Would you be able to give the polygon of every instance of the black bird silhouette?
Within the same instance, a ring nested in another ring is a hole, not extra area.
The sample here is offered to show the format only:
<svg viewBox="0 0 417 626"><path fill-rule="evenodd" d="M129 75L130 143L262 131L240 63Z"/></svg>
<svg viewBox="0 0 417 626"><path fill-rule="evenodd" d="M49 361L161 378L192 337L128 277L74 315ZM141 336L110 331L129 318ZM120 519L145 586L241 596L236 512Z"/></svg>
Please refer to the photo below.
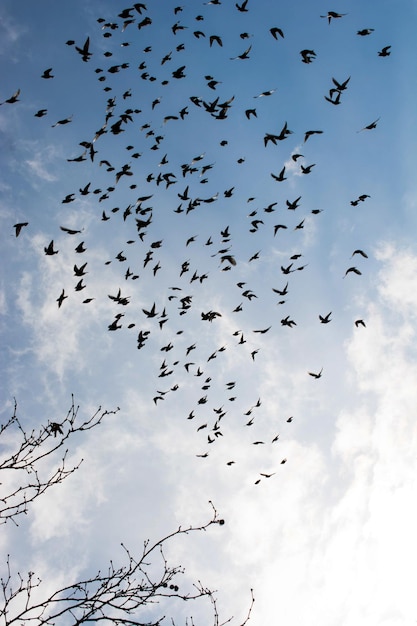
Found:
<svg viewBox="0 0 417 626"><path fill-rule="evenodd" d="M45 254L48 255L53 255L58 254L58 250L54 250L54 242L52 239L51 241L46 248L45 246L44 248Z"/></svg>
<svg viewBox="0 0 417 626"><path fill-rule="evenodd" d="M271 35L277 40L278 39L278 35L283 38L284 38L284 34L281 28L275 27L270 28L270 30Z"/></svg>
<svg viewBox="0 0 417 626"><path fill-rule="evenodd" d="M364 127L358 131L356 132L360 132L364 130L371 130L376 128L377 126L377 124L380 119L380 117L377 118L377 119L368 125Z"/></svg>
<svg viewBox="0 0 417 626"><path fill-rule="evenodd" d="M248 0L244 0L240 6L238 3L235 3L236 8L241 12L247 12L248 10L246 7L248 3Z"/></svg>
<svg viewBox="0 0 417 626"><path fill-rule="evenodd" d="M324 316L320 315L319 316L320 322L324 324L326 324L330 322L331 321L330 316L331 316L331 312Z"/></svg>
<svg viewBox="0 0 417 626"><path fill-rule="evenodd" d="M82 233L82 230L76 230L61 226L60 225L60 229L64 232L65 232L70 235L73 235Z"/></svg>
<svg viewBox="0 0 417 626"><path fill-rule="evenodd" d="M87 261L86 263L79 267L75 264L73 268L74 274L74 275L79 277L83 276L88 272L85 272L85 269L87 265Z"/></svg>
<svg viewBox="0 0 417 626"><path fill-rule="evenodd" d="M352 273L356 273L354 274L360 275L363 273L355 267L351 267L347 269L343 278L345 278L347 274Z"/></svg>
<svg viewBox="0 0 417 626"><path fill-rule="evenodd" d="M391 45L389 45L384 47L378 52L378 56L382 57L386 57L390 55L391 54L390 49L391 49Z"/></svg>
<svg viewBox="0 0 417 626"><path fill-rule="evenodd" d="M50 73L52 72L52 68L49 68L45 70L42 75L41 78L46 79L50 79L55 77Z"/></svg>
<svg viewBox="0 0 417 626"><path fill-rule="evenodd" d="M285 326L289 326L290 328L295 325L296 325L296 322L293 320L289 318L289 316L284 317L286 318L281 319L281 325Z"/></svg>
<svg viewBox="0 0 417 626"><path fill-rule="evenodd" d="M308 130L310 131L306 131L304 137L304 144L312 135L317 134L321 134L324 132L321 130Z"/></svg>
<svg viewBox="0 0 417 626"><path fill-rule="evenodd" d="M223 43L221 37L217 35L211 35L209 38L209 43L210 47L212 47L213 43L217 43L221 48L223 45Z"/></svg>
<svg viewBox="0 0 417 626"><path fill-rule="evenodd" d="M273 94L276 90L276 89L277 88L273 89L261 92L261 93L253 97L256 98L267 97Z"/></svg>
<svg viewBox="0 0 417 626"><path fill-rule="evenodd" d="M328 19L328 23L330 24L332 19L335 19L340 18L347 15L348 14L341 14L334 11L328 11L327 15L323 15L319 16L322 18L326 18Z"/></svg>
<svg viewBox="0 0 417 626"><path fill-rule="evenodd" d="M283 296L287 295L288 291L288 281L285 286L282 290L279 290L275 288L272 288L272 291L282 296Z"/></svg>
<svg viewBox="0 0 417 626"><path fill-rule="evenodd" d="M311 164L307 166L300 165L302 174L309 174L314 166L315 166L315 164Z"/></svg>
<svg viewBox="0 0 417 626"><path fill-rule="evenodd" d="M333 94L331 94L331 97L325 96L324 95L325 100L329 102L334 105L338 105L340 104L341 92L337 90L336 91L336 96L333 100ZM332 89L331 92L333 91Z"/></svg>
<svg viewBox="0 0 417 626"><path fill-rule="evenodd" d="M0 105L7 103L9 104L13 104L19 101L19 99L18 99L21 92L20 88L19 90L18 88L15 93L9 98L4 101L5 102L0 103Z"/></svg>
<svg viewBox="0 0 417 626"><path fill-rule="evenodd" d="M81 55L83 61L86 62L91 58L92 54L89 50L90 40L88 36L82 48L75 46L76 51Z"/></svg>
<svg viewBox="0 0 417 626"><path fill-rule="evenodd" d="M78 253L83 253L88 249L84 246L84 242L79 242L81 243L76 246L75 251Z"/></svg>
<svg viewBox="0 0 417 626"><path fill-rule="evenodd" d="M314 50L306 49L304 49L300 51L300 53L302 58L302 62L309 64L316 58L316 54Z"/></svg>
<svg viewBox="0 0 417 626"><path fill-rule="evenodd" d="M239 59L244 60L249 59L249 54L252 48L252 45L250 45L243 53L235 57L230 58L230 60L235 60Z"/></svg>
<svg viewBox="0 0 417 626"><path fill-rule="evenodd" d="M355 321L355 326L358 327L361 325L361 326L366 327L366 326L365 322L361 319L359 319Z"/></svg>
<svg viewBox="0 0 417 626"><path fill-rule="evenodd" d="M365 258L368 258L368 256L363 250L357 249L352 253L352 257L357 254L358 254Z"/></svg>
<svg viewBox="0 0 417 626"><path fill-rule="evenodd" d="M68 116L70 117L59 120L51 126L54 128L57 126L61 125L65 125L71 122L72 120L72 116Z"/></svg>
<svg viewBox="0 0 417 626"><path fill-rule="evenodd" d="M274 225L274 236L276 236L276 233L281 229L285 229L289 228L285 225L281 224L278 224Z"/></svg>
<svg viewBox="0 0 417 626"><path fill-rule="evenodd" d="M336 79L332 77L332 82L333 82L335 86L337 91L343 91L346 89L351 77L349 76L343 83L339 83Z"/></svg>
<svg viewBox="0 0 417 626"><path fill-rule="evenodd" d="M50 431L54 436L55 437L59 434L63 435L63 431L61 426L59 423L53 422L49 425Z"/></svg>
<svg viewBox="0 0 417 626"><path fill-rule="evenodd" d="M320 372L316 373L312 372L308 372L309 375L316 379L319 379L322 375L323 368L321 368Z"/></svg>
<svg viewBox="0 0 417 626"><path fill-rule="evenodd" d="M281 182L288 179L285 176L285 165L277 176L273 173L271 173L271 177L278 182Z"/></svg>
<svg viewBox="0 0 417 626"><path fill-rule="evenodd" d="M20 222L22 223L18 223L14 224L15 232L15 236L18 237L22 229L23 228L27 226L28 226L29 223L27 222Z"/></svg>
<svg viewBox="0 0 417 626"><path fill-rule="evenodd" d="M57 299L58 304L58 308L60 308L62 305L65 299L69 297L65 295L65 291L63 288L62 291L60 295Z"/></svg>
<svg viewBox="0 0 417 626"><path fill-rule="evenodd" d="M374 33L374 28L366 28L357 31L357 35L361 36L365 36L370 35L373 31Z"/></svg>

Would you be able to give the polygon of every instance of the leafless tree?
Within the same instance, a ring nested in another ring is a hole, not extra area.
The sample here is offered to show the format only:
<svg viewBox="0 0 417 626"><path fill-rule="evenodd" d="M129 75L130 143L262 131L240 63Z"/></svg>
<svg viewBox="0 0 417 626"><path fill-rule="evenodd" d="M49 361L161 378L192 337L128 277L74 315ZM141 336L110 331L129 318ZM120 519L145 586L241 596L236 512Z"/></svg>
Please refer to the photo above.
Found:
<svg viewBox="0 0 417 626"><path fill-rule="evenodd" d="M192 584L180 579L185 570L180 566L171 566L165 557L164 547L177 537L224 524L211 500L212 518L202 525L182 527L153 543L145 540L141 554L135 556L122 543L123 563L117 566L112 560L105 570L61 587L51 593L33 571L14 573L9 554L2 568L4 572L0 579L0 623L4 626L76 626L93 623L111 624L117 626L161 626L166 619L165 615L156 616L156 604L166 608L168 603L181 601L185 602L205 598L211 605L212 626L223 626L231 622L233 618L221 621L218 613L216 591L206 587L199 581ZM99 409L88 419L76 421L79 409L72 396L71 407L63 421L51 422L37 430L27 433L17 415L17 405L15 400L13 414L5 424L0 426L0 477L12 472L18 476L17 486L8 491L9 480L0 482L0 487L8 493L1 494L0 522L11 520L17 525L15 517L28 512L28 506L51 486L60 483L78 469L82 460L69 468L66 461L68 448L64 453L57 469L43 477L42 461L64 446L74 433L89 430L100 424L105 415L118 412ZM254 597L251 589L251 602L242 626L250 619ZM186 626L194 626L193 617L186 617ZM173 617L170 622L175 626Z"/></svg>
<svg viewBox="0 0 417 626"><path fill-rule="evenodd" d="M72 395L72 403L65 418L61 421L52 421L36 430L27 431L17 414L17 404L15 399L13 413L5 424L0 424L0 524L11 520L17 525L16 519L22 514L27 514L29 505L52 486L62 482L79 468L82 459L75 465L69 467L67 462L68 448L64 449L69 440L77 433L89 430L99 425L106 415L115 414L119 409L112 411L102 410L100 406L93 415L83 420L78 419L79 407L75 405ZM45 460L60 449L65 450L57 467L51 473L46 467Z"/></svg>
<svg viewBox="0 0 417 626"><path fill-rule="evenodd" d="M232 617L224 621L220 621L217 605L216 592L206 587L199 581L193 584L191 590L187 589L187 582L181 589L179 580L184 571L182 567L169 565L164 554L164 546L176 537L198 531L205 531L213 525L224 525L224 520L219 517L213 504L213 515L209 521L200 526L181 527L154 543L145 540L142 552L136 559L122 543L125 563L116 567L112 560L106 572L98 571L95 575L63 587L49 595L42 595L42 581L29 571L26 576L12 574L9 558L5 577L0 578L0 592L2 596L0 615L5 626L28 624L35 626L47 626L59 624L69 624L73 626L90 623L112 624L118 626L160 626L166 619L165 615L143 621L143 613L155 613L154 604L166 603L167 599L188 601L206 598L211 602L212 626L223 626L232 621ZM254 601L252 590L249 611L240 626L245 625L249 619ZM194 626L193 618L189 617L186 623ZM175 626L175 621L171 617L171 623Z"/></svg>

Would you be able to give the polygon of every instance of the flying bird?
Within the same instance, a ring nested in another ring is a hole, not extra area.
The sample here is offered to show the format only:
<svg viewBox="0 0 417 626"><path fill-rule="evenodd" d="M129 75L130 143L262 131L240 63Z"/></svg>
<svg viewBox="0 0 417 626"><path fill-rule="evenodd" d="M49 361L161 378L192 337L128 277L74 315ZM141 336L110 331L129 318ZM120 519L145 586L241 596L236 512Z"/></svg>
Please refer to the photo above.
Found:
<svg viewBox="0 0 417 626"><path fill-rule="evenodd" d="M391 45L389 45L384 47L378 52L378 56L382 57L386 57L390 55L391 53L390 48L391 50Z"/></svg>
<svg viewBox="0 0 417 626"><path fill-rule="evenodd" d="M321 368L320 372L316 373L312 372L308 372L309 375L316 379L317 379L321 378L322 374L323 368Z"/></svg>
<svg viewBox="0 0 417 626"><path fill-rule="evenodd" d="M60 295L57 299L56 301L58 302L58 307L59 309L62 305L65 299L69 297L66 294L65 296L65 291L63 288L62 291Z"/></svg>
<svg viewBox="0 0 417 626"><path fill-rule="evenodd" d="M326 18L328 19L328 23L330 24L332 19L337 19L347 15L348 14L341 14L334 11L328 11L327 15L323 15L319 16L322 18Z"/></svg>
<svg viewBox="0 0 417 626"><path fill-rule="evenodd" d="M236 60L238 59L245 60L249 59L249 54L252 48L252 45L250 45L242 54L238 55L235 57L230 58L230 60Z"/></svg>
<svg viewBox="0 0 417 626"><path fill-rule="evenodd" d="M276 41L278 39L278 35L282 38L284 38L284 34L281 28L276 27L272 27L269 31Z"/></svg>
<svg viewBox="0 0 417 626"><path fill-rule="evenodd" d="M331 316L331 312L324 316L320 315L319 316L320 322L324 324L326 324L330 322L331 321L330 316Z"/></svg>
<svg viewBox="0 0 417 626"><path fill-rule="evenodd" d="M21 92L20 88L19 90L18 88L15 93L9 98L4 101L5 102L0 103L0 105L7 103L9 104L13 104L19 101L19 96Z"/></svg>
<svg viewBox="0 0 417 626"><path fill-rule="evenodd" d="M355 267L351 267L347 269L343 278L345 278L347 274L352 273L356 273L354 274L360 275L363 273Z"/></svg>
<svg viewBox="0 0 417 626"><path fill-rule="evenodd" d="M366 28L357 31L357 35L362 36L366 36L371 34L376 29L372 28Z"/></svg>
<svg viewBox="0 0 417 626"><path fill-rule="evenodd" d="M246 7L248 3L248 0L244 0L240 6L238 3L235 3L236 8L241 12L248 12L248 10Z"/></svg>
<svg viewBox="0 0 417 626"><path fill-rule="evenodd" d="M380 117L379 116L376 120L364 127L358 131L356 132L360 132L364 130L371 130L376 128L377 126L377 124L380 119Z"/></svg>
<svg viewBox="0 0 417 626"><path fill-rule="evenodd" d="M28 226L29 223L27 222L20 222L22 223L18 223L14 224L15 232L15 236L18 237L21 231L24 227Z"/></svg>
<svg viewBox="0 0 417 626"><path fill-rule="evenodd" d="M50 79L55 77L50 73L52 72L52 68L45 69L42 75L41 78L46 79Z"/></svg>
<svg viewBox="0 0 417 626"><path fill-rule="evenodd" d="M45 254L48 255L53 255L58 254L58 251L54 249L54 242L53 240L47 245L49 246L44 247Z"/></svg>
<svg viewBox="0 0 417 626"><path fill-rule="evenodd" d="M75 46L75 48L79 54L80 54L83 61L86 62L91 58L92 54L89 50L90 40L88 36L82 48Z"/></svg>

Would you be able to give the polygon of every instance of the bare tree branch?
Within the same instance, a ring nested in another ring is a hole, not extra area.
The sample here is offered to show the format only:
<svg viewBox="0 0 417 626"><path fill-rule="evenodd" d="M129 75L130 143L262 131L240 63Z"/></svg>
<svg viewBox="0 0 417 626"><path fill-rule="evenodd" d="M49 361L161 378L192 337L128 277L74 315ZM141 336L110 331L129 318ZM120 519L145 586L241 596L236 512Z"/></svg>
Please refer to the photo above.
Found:
<svg viewBox="0 0 417 626"><path fill-rule="evenodd" d="M17 414L17 403L14 399L14 410L12 415L5 424L0 424L0 472L3 479L0 485L0 524L11 520L17 525L16 518L23 513L27 514L29 504L42 494L53 485L60 483L79 468L82 459L75 465L68 467L67 462L68 448L64 452L62 458L54 471L44 476L41 470L42 462L48 457L64 446L75 433L89 430L99 425L106 415L115 414L119 409L112 411L103 410L100 406L95 413L90 417L77 422L79 407L75 405L72 395L72 403L65 418L61 421L51 422L37 430L26 431ZM9 484L18 486L8 488Z"/></svg>
<svg viewBox="0 0 417 626"><path fill-rule="evenodd" d="M184 601L189 601L207 597L211 602L213 614L213 626L223 626L231 621L232 617L224 622L219 622L215 591L206 587L199 581L189 590L186 585L180 589L180 576L185 572L182 567L169 565L164 555L164 546L174 538L188 533L205 531L213 525L224 525L224 520L219 518L214 505L210 503L213 509L212 517L208 522L200 526L181 527L152 544L145 540L142 552L137 561L122 543L125 559L125 564L117 566L111 561L106 572L99 571L94 576L63 587L46 597L41 596L41 580L29 571L25 578L19 573L13 577L8 559L7 564L7 575L0 579L0 590L2 597L0 616L5 626L12 626L26 623L35 626L51 626L61 623L77 626L91 622L109 623L118 626L160 626L165 618L164 614L151 622L140 619L145 608L171 598ZM241 626L245 626L250 616L254 600L252 591L252 602L247 616Z"/></svg>

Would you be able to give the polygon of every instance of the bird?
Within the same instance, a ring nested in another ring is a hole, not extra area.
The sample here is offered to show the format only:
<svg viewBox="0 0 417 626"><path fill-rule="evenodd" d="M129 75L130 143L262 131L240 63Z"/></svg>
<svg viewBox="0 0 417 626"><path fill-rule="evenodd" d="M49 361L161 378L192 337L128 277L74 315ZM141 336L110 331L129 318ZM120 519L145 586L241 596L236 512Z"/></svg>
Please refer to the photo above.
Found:
<svg viewBox="0 0 417 626"><path fill-rule="evenodd" d="M281 319L281 325L285 326L289 326L291 328L292 326L296 325L296 323L295 321L290 319L289 316L284 317L286 318Z"/></svg>
<svg viewBox="0 0 417 626"><path fill-rule="evenodd" d="M364 251L360 249L356 249L352 254L351 257L352 257L357 254L361 255L364 258L368 258L368 256Z"/></svg>
<svg viewBox="0 0 417 626"><path fill-rule="evenodd" d="M274 225L274 236L276 236L276 233L281 229L287 229L288 227L286 225L282 224L278 224Z"/></svg>
<svg viewBox="0 0 417 626"><path fill-rule="evenodd" d="M300 53L302 58L302 62L306 64L309 64L313 62L313 61L316 57L317 56L314 50L306 49L304 49L300 51Z"/></svg>
<svg viewBox="0 0 417 626"><path fill-rule="evenodd" d="M343 278L347 276L346 275L350 273L354 273L358 275L361 275L362 273L358 268L354 267L351 267L347 269Z"/></svg>
<svg viewBox="0 0 417 626"><path fill-rule="evenodd" d="M323 370L323 368L321 368L321 370L317 373L312 372L308 372L309 375L316 379L317 379L321 378Z"/></svg>
<svg viewBox="0 0 417 626"><path fill-rule="evenodd" d="M366 327L366 326L365 322L361 319L357 319L356 321L355 319L355 326L358 327L361 325L361 326Z"/></svg>
<svg viewBox="0 0 417 626"><path fill-rule="evenodd" d="M391 45L389 45L384 47L378 52L378 56L382 57L386 57L390 55L391 53Z"/></svg>
<svg viewBox="0 0 417 626"><path fill-rule="evenodd" d="M331 321L330 317L332 312L329 312L326 316L319 315L320 322L324 324L326 324L330 322Z"/></svg>
<svg viewBox="0 0 417 626"><path fill-rule="evenodd" d="M324 132L321 130L309 130L305 132L304 139L304 144L312 135L317 134L321 134Z"/></svg>
<svg viewBox="0 0 417 626"><path fill-rule="evenodd" d="M258 98L271 96L276 90L276 88L274 89L267 90L262 92L256 96L254 96L254 98Z"/></svg>
<svg viewBox="0 0 417 626"><path fill-rule="evenodd" d="M58 307L59 309L62 305L65 299L69 297L66 294L65 296L65 291L63 288L62 291L60 295L57 299L56 301L58 302Z"/></svg>
<svg viewBox="0 0 417 626"><path fill-rule="evenodd" d="M209 45L211 48L213 44L216 43L221 47L223 46L223 43L221 37L217 35L210 35L209 40Z"/></svg>
<svg viewBox="0 0 417 626"><path fill-rule="evenodd" d="M72 229L62 226L60 226L60 229L70 235L73 235L82 233L82 230L78 230Z"/></svg>
<svg viewBox="0 0 417 626"><path fill-rule="evenodd" d="M240 5L237 3L235 3L236 8L241 12L248 12L248 10L246 7L248 3L248 0L243 0L242 4Z"/></svg>
<svg viewBox="0 0 417 626"><path fill-rule="evenodd" d="M61 125L65 125L71 122L72 120L72 116L69 116L69 117L59 120L51 126L54 128L57 126Z"/></svg>
<svg viewBox="0 0 417 626"><path fill-rule="evenodd" d="M255 108L245 109L245 114L248 120L252 116L257 117L257 113Z"/></svg>
<svg viewBox="0 0 417 626"><path fill-rule="evenodd" d="M284 38L284 34L281 28L277 27L271 27L269 31L276 41L278 39L278 35L282 38Z"/></svg>
<svg viewBox="0 0 417 626"><path fill-rule="evenodd" d="M332 76L332 81L335 86L337 91L343 91L346 89L349 82L351 78L351 76L349 76L346 80L341 83L338 81L333 77Z"/></svg>
<svg viewBox="0 0 417 626"><path fill-rule="evenodd" d="M90 40L88 36L82 48L75 46L75 48L79 54L80 54L83 61L86 62L91 58L92 54L89 50Z"/></svg>
<svg viewBox="0 0 417 626"><path fill-rule="evenodd" d="M85 269L87 265L87 262L80 266L79 268L75 263L73 268L74 274L74 275L79 277L83 276L88 272L85 272Z"/></svg>
<svg viewBox="0 0 417 626"><path fill-rule="evenodd" d="M371 130L376 128L377 126L377 124L380 119L380 117L379 116L376 120L359 130L358 133L364 130Z"/></svg>
<svg viewBox="0 0 417 626"><path fill-rule="evenodd" d="M47 245L49 246L44 247L45 254L48 255L53 255L58 254L58 250L55 250L54 247L54 242L52 239L51 242Z"/></svg>
<svg viewBox="0 0 417 626"><path fill-rule="evenodd" d="M244 52L239 55L238 55L235 57L231 57L230 60L236 60L238 59L245 60L249 59L249 54L252 48L252 45L250 45Z"/></svg>
<svg viewBox="0 0 417 626"><path fill-rule="evenodd" d="M307 166L305 166L301 165L301 172L304 174L309 174L314 166L315 166L315 164L311 164Z"/></svg>
<svg viewBox="0 0 417 626"><path fill-rule="evenodd" d="M348 14L341 14L334 11L328 11L327 15L322 15L319 17L323 18L327 18L328 20L328 24L330 24L332 19L337 19L347 15Z"/></svg>
<svg viewBox="0 0 417 626"><path fill-rule="evenodd" d="M61 424L54 422L53 422L49 425L50 431L54 436L55 437L59 434L63 435L63 430Z"/></svg>
<svg viewBox="0 0 417 626"><path fill-rule="evenodd" d="M14 224L15 232L15 236L18 237L24 227L28 226L29 222L22 222Z"/></svg>
<svg viewBox="0 0 417 626"><path fill-rule="evenodd" d="M357 31L357 35L362 36L366 36L371 34L376 29L372 28L365 28Z"/></svg>
<svg viewBox="0 0 417 626"><path fill-rule="evenodd" d="M73 249L79 254L81 254L87 250L87 249L84 245L84 241L82 241Z"/></svg>
<svg viewBox="0 0 417 626"><path fill-rule="evenodd" d="M275 181L280 182L287 180L287 179L285 176L285 165L277 176L273 173L271 173L271 176Z"/></svg>
<svg viewBox="0 0 417 626"><path fill-rule="evenodd" d="M18 89L17 89L13 95L0 104L1 105L6 103L11 104L15 104L13 103L19 102L19 96L21 92L20 88Z"/></svg>
<svg viewBox="0 0 417 626"><path fill-rule="evenodd" d="M50 79L55 77L50 73L52 72L52 68L45 69L42 75L41 78L46 79Z"/></svg>
<svg viewBox="0 0 417 626"><path fill-rule="evenodd" d="M324 96L325 100L329 102L334 105L338 105L340 104L341 92L337 90L336 91L336 96L333 100L333 95L332 93L330 97L326 96Z"/></svg>

